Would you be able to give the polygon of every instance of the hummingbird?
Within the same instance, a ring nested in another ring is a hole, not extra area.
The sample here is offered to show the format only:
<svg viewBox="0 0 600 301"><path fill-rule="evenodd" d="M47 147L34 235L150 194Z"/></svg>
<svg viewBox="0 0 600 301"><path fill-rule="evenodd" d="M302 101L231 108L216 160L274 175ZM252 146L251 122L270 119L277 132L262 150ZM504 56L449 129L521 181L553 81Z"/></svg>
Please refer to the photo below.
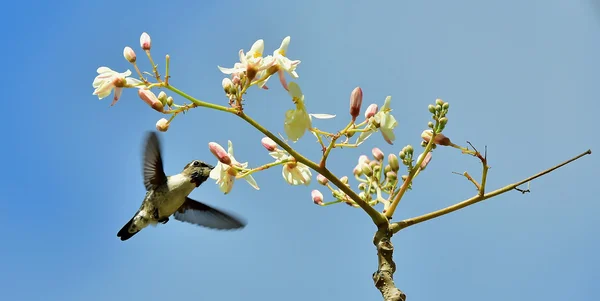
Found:
<svg viewBox="0 0 600 301"><path fill-rule="evenodd" d="M149 225L155 226L159 223L164 224L168 222L171 215L179 221L215 229L226 230L244 228L246 223L240 219L230 214L189 198L189 194L207 180L211 171L215 167L199 160L194 160L187 164L179 174L168 176L164 173L159 139L155 131L148 134L143 154L143 181L147 192L137 212L122 228L116 235L123 241L127 240Z"/></svg>

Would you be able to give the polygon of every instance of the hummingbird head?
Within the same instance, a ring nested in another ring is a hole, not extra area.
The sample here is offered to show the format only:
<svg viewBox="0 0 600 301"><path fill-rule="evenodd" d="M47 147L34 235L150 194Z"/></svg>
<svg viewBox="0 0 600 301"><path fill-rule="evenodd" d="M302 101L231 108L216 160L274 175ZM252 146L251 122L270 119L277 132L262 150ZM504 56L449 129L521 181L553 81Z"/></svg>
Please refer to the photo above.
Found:
<svg viewBox="0 0 600 301"><path fill-rule="evenodd" d="M182 174L191 177L191 183L195 183L197 187L205 181L207 180L214 166L211 165L199 160L194 160L186 165L183 170Z"/></svg>

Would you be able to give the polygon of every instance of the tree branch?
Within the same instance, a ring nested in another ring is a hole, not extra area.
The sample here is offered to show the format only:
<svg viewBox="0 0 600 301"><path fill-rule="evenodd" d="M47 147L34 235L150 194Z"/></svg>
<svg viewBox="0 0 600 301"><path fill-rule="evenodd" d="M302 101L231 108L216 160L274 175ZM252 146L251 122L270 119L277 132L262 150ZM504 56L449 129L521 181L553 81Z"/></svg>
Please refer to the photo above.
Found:
<svg viewBox="0 0 600 301"><path fill-rule="evenodd" d="M499 195L509 191L515 189L522 184L526 183L551 172L580 158L586 155L591 154L591 150L587 150L587 151L577 156L555 166L532 176L483 195L478 195L461 202L445 208L422 215L391 224L390 228L393 233L395 233L403 229L416 224L448 214L455 211L482 201Z"/></svg>
<svg viewBox="0 0 600 301"><path fill-rule="evenodd" d="M396 286L393 279L393 275L396 269L396 266L393 260L393 246L391 242L391 238L393 234L389 227L389 223L378 227L378 230L375 234L373 242L377 249L378 257L378 269L372 276L375 285L381 293L384 301L406 301L406 295L399 289Z"/></svg>

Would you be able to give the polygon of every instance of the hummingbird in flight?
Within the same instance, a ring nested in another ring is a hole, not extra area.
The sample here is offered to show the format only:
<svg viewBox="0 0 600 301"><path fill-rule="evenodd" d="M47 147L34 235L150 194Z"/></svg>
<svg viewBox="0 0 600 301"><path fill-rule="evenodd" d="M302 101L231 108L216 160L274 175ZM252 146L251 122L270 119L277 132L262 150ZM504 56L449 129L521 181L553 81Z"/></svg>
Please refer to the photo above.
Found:
<svg viewBox="0 0 600 301"><path fill-rule="evenodd" d="M164 173L160 142L155 132L150 132L147 137L143 157L143 180L147 192L140 207L133 217L124 225L117 235L123 241L127 240L149 225L155 226L159 223L166 224L171 214L176 220L210 228L224 230L245 228L245 222L230 214L189 198L190 193L208 179L210 172L215 167L199 160L193 160L184 167L181 173L169 176Z"/></svg>

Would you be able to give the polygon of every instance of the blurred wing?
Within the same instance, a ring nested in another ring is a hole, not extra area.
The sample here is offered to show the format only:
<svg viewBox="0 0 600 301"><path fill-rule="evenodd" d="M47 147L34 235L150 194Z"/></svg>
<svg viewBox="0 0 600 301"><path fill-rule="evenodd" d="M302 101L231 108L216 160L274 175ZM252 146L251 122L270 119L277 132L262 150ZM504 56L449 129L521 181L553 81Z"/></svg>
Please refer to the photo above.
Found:
<svg viewBox="0 0 600 301"><path fill-rule="evenodd" d="M149 133L143 155L143 171L144 183L146 190L150 190L155 188L160 185L165 183L167 179L163 169L163 165L160 148L160 143L157 135L154 131Z"/></svg>
<svg viewBox="0 0 600 301"><path fill-rule="evenodd" d="M227 213L204 204L189 198L186 198L186 200L182 206L174 214L174 218L180 221L189 223L214 229L223 229L221 230L237 229L245 227L246 223L242 220Z"/></svg>

